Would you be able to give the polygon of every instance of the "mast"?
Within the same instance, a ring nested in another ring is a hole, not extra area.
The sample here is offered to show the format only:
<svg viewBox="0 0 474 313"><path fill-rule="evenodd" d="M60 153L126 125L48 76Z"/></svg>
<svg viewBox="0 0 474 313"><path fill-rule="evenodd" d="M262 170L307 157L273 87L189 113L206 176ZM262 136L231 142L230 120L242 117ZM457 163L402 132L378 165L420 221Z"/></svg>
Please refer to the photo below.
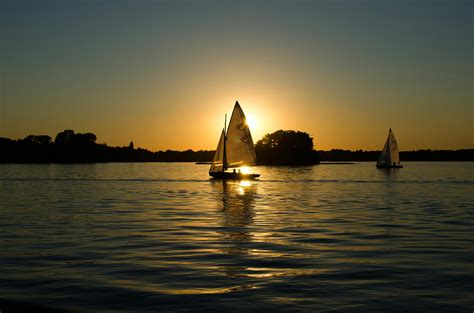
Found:
<svg viewBox="0 0 474 313"><path fill-rule="evenodd" d="M226 122L227 114L225 114L224 132L224 140L223 157L223 161L222 172L224 172L227 168L227 162L226 145L227 136L226 133Z"/></svg>

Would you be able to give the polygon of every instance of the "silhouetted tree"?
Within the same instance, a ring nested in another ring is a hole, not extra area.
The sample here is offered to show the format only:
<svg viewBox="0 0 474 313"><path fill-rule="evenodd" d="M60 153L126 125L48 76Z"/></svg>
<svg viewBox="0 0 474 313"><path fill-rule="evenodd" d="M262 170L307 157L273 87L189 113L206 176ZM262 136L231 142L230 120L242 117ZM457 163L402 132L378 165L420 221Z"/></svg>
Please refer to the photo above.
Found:
<svg viewBox="0 0 474 313"><path fill-rule="evenodd" d="M51 143L51 137L46 135L29 135L23 140L34 144L44 145L47 145Z"/></svg>
<svg viewBox="0 0 474 313"><path fill-rule="evenodd" d="M96 135L92 133L77 133L72 136L72 143L78 145L88 145L95 144L95 143L97 139Z"/></svg>
<svg viewBox="0 0 474 313"><path fill-rule="evenodd" d="M128 147L129 149L133 150L134 149L134 145L133 141L131 141Z"/></svg>
<svg viewBox="0 0 474 313"><path fill-rule="evenodd" d="M313 150L313 140L309 134L300 131L286 130L279 130L270 134L266 134L262 139L257 142L256 147L257 159L259 164L278 165L302 165L315 164L319 163L316 151Z"/></svg>
<svg viewBox="0 0 474 313"><path fill-rule="evenodd" d="M58 144L67 144L72 142L74 135L75 135L74 130L64 130L64 131L57 134L55 138L55 143Z"/></svg>

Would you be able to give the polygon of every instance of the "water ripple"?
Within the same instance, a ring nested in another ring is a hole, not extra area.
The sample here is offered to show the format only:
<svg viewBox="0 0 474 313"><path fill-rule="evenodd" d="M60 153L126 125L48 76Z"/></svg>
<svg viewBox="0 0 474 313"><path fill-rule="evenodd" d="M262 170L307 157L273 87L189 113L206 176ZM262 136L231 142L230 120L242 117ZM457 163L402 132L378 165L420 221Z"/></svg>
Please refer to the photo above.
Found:
<svg viewBox="0 0 474 313"><path fill-rule="evenodd" d="M0 165L0 224L1 310L5 307L52 310L56 308L82 312L228 311L239 312L271 310L281 312L411 311L424 312L443 311L464 312L472 310L474 248L473 165L469 163L407 163L403 170L391 172L376 170L372 164L323 167L258 167L262 179L245 183L208 180L206 168L192 164L124 164L86 165Z"/></svg>

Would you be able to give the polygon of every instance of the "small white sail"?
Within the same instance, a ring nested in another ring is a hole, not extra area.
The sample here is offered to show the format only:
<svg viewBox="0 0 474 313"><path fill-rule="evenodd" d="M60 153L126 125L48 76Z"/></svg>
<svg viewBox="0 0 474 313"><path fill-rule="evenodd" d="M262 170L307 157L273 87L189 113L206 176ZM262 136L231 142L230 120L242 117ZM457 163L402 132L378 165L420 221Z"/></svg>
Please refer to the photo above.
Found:
<svg viewBox="0 0 474 313"><path fill-rule="evenodd" d="M245 115L238 102L236 102L234 108L229 124L226 136L226 145L227 167L232 168L230 167L250 166L256 164L256 154L255 149L249 127L247 126Z"/></svg>
<svg viewBox="0 0 474 313"><path fill-rule="evenodd" d="M377 164L381 165L384 164L392 164L394 163L399 164L400 161L399 156L398 144L394 135L393 131L389 128L389 133L383 149L381 153L377 162Z"/></svg>
<svg viewBox="0 0 474 313"><path fill-rule="evenodd" d="M396 139L392 130L390 128L389 132L390 150L390 161L394 163L398 163L400 162L399 155L398 144Z"/></svg>
<svg viewBox="0 0 474 313"><path fill-rule="evenodd" d="M225 152L224 153L225 145L225 132L226 131L222 130L221 136L217 146L211 166L209 171L212 172L217 172L225 170L224 166Z"/></svg>

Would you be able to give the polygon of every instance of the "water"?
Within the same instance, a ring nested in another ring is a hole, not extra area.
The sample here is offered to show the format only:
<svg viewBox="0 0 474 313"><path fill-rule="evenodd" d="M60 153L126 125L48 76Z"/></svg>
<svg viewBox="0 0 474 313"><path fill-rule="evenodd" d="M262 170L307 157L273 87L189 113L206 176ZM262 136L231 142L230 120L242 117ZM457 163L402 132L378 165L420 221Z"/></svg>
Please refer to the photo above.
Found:
<svg viewBox="0 0 474 313"><path fill-rule="evenodd" d="M350 165L323 165L311 167L260 167L255 170L262 174L260 181L224 183L207 179L207 165L175 163L64 165L0 165L0 311L4 311L9 299L17 304L84 312L228 311L329 312L436 311L471 312L474 308L474 163L407 163L403 170L377 170L372 162Z"/></svg>

